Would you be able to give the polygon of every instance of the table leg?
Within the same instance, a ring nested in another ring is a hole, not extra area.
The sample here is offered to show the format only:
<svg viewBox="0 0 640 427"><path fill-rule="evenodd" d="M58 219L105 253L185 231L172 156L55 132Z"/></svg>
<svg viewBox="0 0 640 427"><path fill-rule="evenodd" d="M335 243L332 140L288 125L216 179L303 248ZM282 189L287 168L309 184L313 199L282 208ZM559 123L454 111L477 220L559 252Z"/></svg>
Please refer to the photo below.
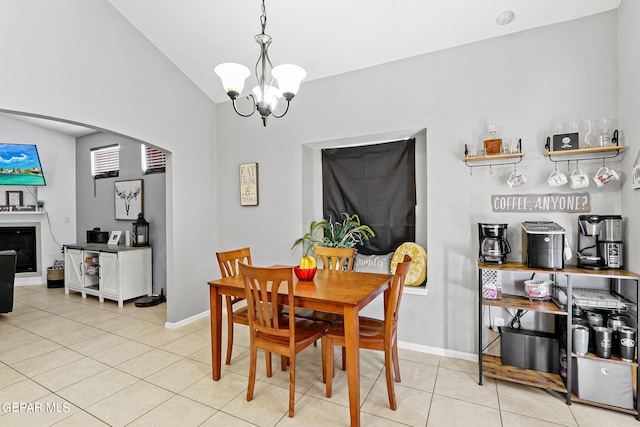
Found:
<svg viewBox="0 0 640 427"><path fill-rule="evenodd" d="M211 334L212 369L212 376L214 381L219 381L221 373L222 325L222 299L221 295L218 291L218 288L214 286L210 286L210 312Z"/></svg>
<svg viewBox="0 0 640 427"><path fill-rule="evenodd" d="M349 399L351 427L360 427L360 385L359 362L359 316L358 309L354 307L345 307L344 314L344 326L345 338L346 360L348 380Z"/></svg>

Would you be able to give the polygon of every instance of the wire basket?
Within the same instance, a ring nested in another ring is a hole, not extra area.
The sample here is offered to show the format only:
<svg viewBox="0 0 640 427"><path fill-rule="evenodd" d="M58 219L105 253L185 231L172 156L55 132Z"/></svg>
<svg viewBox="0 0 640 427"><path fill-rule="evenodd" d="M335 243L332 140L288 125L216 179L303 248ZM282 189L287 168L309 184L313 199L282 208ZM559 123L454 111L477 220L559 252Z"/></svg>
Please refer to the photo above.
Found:
<svg viewBox="0 0 640 427"><path fill-rule="evenodd" d="M577 288L579 289L574 289L572 295L574 304L582 308L597 308L621 311L622 312L627 311L628 307L627 303L616 297L606 290L598 290Z"/></svg>
<svg viewBox="0 0 640 427"><path fill-rule="evenodd" d="M554 281L546 280L524 280L525 288L525 292L528 298L532 301L545 301L551 299L551 289Z"/></svg>

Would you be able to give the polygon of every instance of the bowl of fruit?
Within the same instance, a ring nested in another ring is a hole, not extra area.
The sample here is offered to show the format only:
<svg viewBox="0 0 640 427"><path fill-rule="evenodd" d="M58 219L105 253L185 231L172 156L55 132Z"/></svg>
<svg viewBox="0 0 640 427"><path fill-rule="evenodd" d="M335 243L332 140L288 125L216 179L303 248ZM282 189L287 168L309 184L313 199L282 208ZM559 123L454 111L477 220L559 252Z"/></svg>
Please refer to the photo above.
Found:
<svg viewBox="0 0 640 427"><path fill-rule="evenodd" d="M312 281L317 271L317 268L315 258L307 255L302 257L301 261L299 266L294 266L294 272L297 278L301 281Z"/></svg>

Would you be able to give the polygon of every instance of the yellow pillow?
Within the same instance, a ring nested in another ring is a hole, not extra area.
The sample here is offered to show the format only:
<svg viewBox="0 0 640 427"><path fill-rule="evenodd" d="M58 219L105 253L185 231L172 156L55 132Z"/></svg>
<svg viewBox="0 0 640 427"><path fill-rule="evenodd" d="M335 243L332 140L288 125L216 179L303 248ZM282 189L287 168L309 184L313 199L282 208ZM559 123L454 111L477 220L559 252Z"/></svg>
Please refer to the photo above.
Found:
<svg viewBox="0 0 640 427"><path fill-rule="evenodd" d="M425 249L416 243L410 242L405 242L396 249L391 261L391 273L395 275L396 268L398 263L403 262L405 255L409 255L412 260L410 268L405 280L405 286L419 286L426 280L427 274L427 255Z"/></svg>

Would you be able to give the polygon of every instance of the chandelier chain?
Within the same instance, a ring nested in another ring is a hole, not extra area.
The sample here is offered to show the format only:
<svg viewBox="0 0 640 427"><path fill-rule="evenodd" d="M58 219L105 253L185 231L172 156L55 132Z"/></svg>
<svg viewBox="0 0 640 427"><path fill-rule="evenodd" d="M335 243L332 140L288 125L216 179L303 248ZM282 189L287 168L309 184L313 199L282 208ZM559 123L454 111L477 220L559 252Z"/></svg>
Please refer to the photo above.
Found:
<svg viewBox="0 0 640 427"><path fill-rule="evenodd" d="M266 26L267 22L266 9L265 4L265 0L263 0L261 10L262 10L262 14L260 18L261 25L262 29L262 34L265 34Z"/></svg>

